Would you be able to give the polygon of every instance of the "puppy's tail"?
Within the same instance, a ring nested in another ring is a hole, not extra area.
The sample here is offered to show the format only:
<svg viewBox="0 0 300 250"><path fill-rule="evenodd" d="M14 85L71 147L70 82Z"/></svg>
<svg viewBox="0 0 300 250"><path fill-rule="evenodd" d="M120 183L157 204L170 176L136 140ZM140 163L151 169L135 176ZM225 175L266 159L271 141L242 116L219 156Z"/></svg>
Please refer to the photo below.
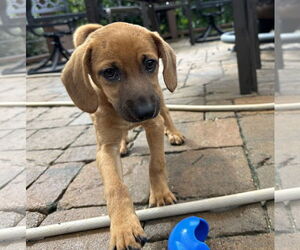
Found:
<svg viewBox="0 0 300 250"><path fill-rule="evenodd" d="M81 26L78 28L76 30L73 36L73 41L75 48L82 44L85 41L89 34L102 27L102 25L98 24L87 24L82 26Z"/></svg>

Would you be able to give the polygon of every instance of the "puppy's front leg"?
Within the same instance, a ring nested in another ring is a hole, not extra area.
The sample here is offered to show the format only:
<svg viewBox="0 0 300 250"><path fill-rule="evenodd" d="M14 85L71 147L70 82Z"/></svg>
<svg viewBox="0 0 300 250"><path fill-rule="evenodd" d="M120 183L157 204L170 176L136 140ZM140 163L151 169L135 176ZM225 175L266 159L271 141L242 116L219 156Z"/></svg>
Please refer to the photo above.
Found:
<svg viewBox="0 0 300 250"><path fill-rule="evenodd" d="M149 206L161 206L169 204L173 204L176 200L175 196L170 190L167 183L167 177L165 165L164 144L164 121L161 115L158 115L155 119L149 120L144 126L151 154L149 169L150 181L150 191Z"/></svg>
<svg viewBox="0 0 300 250"><path fill-rule="evenodd" d="M146 240L145 234L136 215L133 207L133 203L129 195L128 189L122 181L122 175L120 155L120 142L117 143L100 145L97 155L97 164L100 169L103 180L105 195L107 202L108 210L111 221L111 227L110 225L111 232L110 249L115 249L119 250L128 249L140 249L145 244Z"/></svg>
<svg viewBox="0 0 300 250"><path fill-rule="evenodd" d="M168 137L169 141L171 145L180 145L184 143L184 137L176 128L172 120L171 116L167 107L166 107L164 103L161 106L161 113L164 119L165 131L165 133Z"/></svg>

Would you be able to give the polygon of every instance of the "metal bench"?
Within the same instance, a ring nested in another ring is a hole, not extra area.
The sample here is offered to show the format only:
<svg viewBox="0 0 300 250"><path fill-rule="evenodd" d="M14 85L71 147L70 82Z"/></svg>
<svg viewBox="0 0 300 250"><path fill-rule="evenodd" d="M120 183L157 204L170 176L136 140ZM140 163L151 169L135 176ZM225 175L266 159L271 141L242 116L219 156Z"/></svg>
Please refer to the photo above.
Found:
<svg viewBox="0 0 300 250"><path fill-rule="evenodd" d="M36 67L28 70L28 74L60 72L65 62L69 59L70 53L62 44L61 39L63 36L72 34L76 26L76 22L81 18L85 17L85 13L70 13L68 9L68 3L64 0L28 0L26 3L27 29L35 35L45 37L51 41L51 50L48 57ZM65 28L63 29L58 29L59 26Z"/></svg>

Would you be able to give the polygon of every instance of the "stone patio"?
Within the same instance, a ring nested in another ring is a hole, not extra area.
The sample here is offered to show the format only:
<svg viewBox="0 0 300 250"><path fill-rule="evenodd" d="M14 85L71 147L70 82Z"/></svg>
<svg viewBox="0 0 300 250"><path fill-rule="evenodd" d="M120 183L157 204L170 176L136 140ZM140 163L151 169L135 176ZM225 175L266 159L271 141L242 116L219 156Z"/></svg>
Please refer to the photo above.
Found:
<svg viewBox="0 0 300 250"><path fill-rule="evenodd" d="M16 142L17 138L26 138L27 160L27 212L27 228L98 216L107 214L103 192L103 185L95 163L96 146L93 127L89 116L75 107L56 107L54 108L27 108L26 113L26 136L20 127L12 128L5 124L12 124L24 114L24 109L18 108L8 117L1 117L0 145L12 145L9 149L4 149L12 154L20 154L25 147ZM268 110L260 112L207 112L203 113L183 112L170 112L176 124L187 138L186 143L181 146L172 146L165 142L165 148L170 187L180 202L188 201L226 195L274 186L274 114ZM262 69L258 71L259 93L240 97L235 54L231 50L232 46L218 42L203 43L191 47L186 39L172 44L177 53L178 63L178 88L173 95L163 87L167 104L240 104L274 102L274 52L271 46L265 46L262 52ZM274 249L274 204L269 202L195 214L206 219L210 225L208 244L212 249ZM122 159L124 170L124 179L129 189L137 209L147 208L149 191L148 170L149 152L144 131L137 129L130 134L130 154ZM20 163L8 162L12 167L8 172L0 168L0 214L1 228L24 224L24 212L15 208L24 204L18 199L22 194L16 186L24 177ZM38 241L28 242L27 249L108 249L109 229L103 229L49 238ZM58 75L43 77L36 76L27 78L27 101L63 101L70 100L60 80ZM142 222L149 240L144 249L160 250L166 248L169 233L176 223L187 215L157 220ZM285 220L280 231L293 232L295 227L293 220ZM286 211L283 204L280 217L287 216L291 219L294 215L292 210ZM5 96L5 88L1 87L0 96ZM8 203L12 207L4 207ZM16 196L9 195L12 191Z"/></svg>

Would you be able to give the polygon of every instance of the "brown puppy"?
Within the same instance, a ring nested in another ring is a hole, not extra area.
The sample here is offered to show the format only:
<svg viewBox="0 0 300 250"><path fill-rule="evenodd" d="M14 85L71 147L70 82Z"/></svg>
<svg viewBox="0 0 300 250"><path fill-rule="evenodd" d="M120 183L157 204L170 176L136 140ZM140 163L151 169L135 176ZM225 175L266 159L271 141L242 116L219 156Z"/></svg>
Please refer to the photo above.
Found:
<svg viewBox="0 0 300 250"><path fill-rule="evenodd" d="M177 86L176 63L175 54L171 48L159 35L139 26L125 23L114 23L106 26L91 24L82 26L75 32L74 37L75 50L65 67L62 74L62 80L70 96L76 105L84 111L90 113L95 127L98 147L96 158L103 180L109 215L111 219L111 235L110 248L115 249L139 249L145 244L146 236L135 213L132 201L127 188L122 181L122 172L120 156L120 151L126 151L126 139L128 130L140 125L145 129L151 155L149 168L150 178L150 195L149 202L150 206L160 206L174 203L176 199L168 187L165 167L164 144L164 128L171 144L183 144L184 138L176 129L171 119L168 111L164 103L162 91L158 82L158 62L161 57L164 66L163 75L165 83L168 89L173 92Z"/></svg>

